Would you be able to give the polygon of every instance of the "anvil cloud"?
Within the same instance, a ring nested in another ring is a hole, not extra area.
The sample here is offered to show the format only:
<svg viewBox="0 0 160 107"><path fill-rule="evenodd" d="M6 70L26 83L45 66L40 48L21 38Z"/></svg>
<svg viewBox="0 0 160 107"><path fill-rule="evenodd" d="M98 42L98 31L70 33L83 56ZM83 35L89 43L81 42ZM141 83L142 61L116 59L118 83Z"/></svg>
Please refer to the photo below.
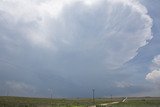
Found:
<svg viewBox="0 0 160 107"><path fill-rule="evenodd" d="M10 90L13 95L16 95L15 89L13 92L13 87L8 85L19 84L23 85L19 90L27 86L26 91L30 93L31 89L34 89L32 95L39 95L46 96L46 91L50 88L58 89L57 96L77 96L76 92L71 91L70 86L74 86L77 91L81 93L92 87L98 87L99 90L106 89L107 85L104 87L98 84L101 82L96 75L107 74L113 73L124 67L124 65L134 59L137 55L139 50L148 44L149 41L153 38L152 31L152 19L148 12L147 8L138 0L12 0L14 1L6 0L2 0L0 3L0 73L1 80L0 84L8 88L12 87ZM20 95L26 95L26 92L20 91ZM101 80L108 81L108 79L104 76ZM85 89L79 90L80 87L84 87ZM67 92L73 92L72 94Z"/></svg>

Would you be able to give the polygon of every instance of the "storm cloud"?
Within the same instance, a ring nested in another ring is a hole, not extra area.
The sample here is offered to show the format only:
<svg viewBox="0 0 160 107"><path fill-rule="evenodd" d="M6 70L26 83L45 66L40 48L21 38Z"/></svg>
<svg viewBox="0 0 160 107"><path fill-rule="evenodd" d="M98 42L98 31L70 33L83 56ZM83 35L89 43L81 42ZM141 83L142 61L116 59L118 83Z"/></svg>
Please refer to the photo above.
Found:
<svg viewBox="0 0 160 107"><path fill-rule="evenodd" d="M148 13L148 9L137 0L62 0L16 0L12 1L8 0L4 0L0 2L0 72L1 84L12 90L16 89L11 92L16 94L15 90L20 93L16 95L26 95L27 92L36 96L47 96L48 89L53 88L55 89L56 96L78 96L80 95L85 96L91 88L96 88L100 91L113 87L115 81L117 81L115 76L119 69L123 68L124 64L130 61L136 57L138 53L138 50L147 45L152 38L152 19ZM19 91L17 90L24 89L25 91ZM12 86L15 84L19 84L14 87Z"/></svg>

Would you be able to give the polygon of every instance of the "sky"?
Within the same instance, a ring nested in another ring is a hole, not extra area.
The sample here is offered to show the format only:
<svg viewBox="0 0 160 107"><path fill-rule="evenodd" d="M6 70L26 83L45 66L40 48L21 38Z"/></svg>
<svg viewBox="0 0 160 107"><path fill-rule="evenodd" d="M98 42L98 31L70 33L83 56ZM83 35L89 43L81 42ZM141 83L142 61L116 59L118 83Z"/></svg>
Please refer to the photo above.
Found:
<svg viewBox="0 0 160 107"><path fill-rule="evenodd" d="M52 92L54 98L92 97L92 89L95 89L95 97L124 96L160 96L160 45L160 1L158 0L1 0L0 3L0 95L3 96L9 95L10 96L43 97L50 97Z"/></svg>

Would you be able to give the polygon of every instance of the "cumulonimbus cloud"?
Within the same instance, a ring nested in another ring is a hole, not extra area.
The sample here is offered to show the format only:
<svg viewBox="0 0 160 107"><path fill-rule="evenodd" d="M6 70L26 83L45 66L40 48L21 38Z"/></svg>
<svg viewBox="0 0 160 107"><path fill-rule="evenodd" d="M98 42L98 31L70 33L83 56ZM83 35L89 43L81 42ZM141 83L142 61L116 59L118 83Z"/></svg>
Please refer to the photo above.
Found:
<svg viewBox="0 0 160 107"><path fill-rule="evenodd" d="M17 38L26 38L28 44L32 45L34 47L41 47L54 50L57 52L60 50L74 52L78 52L86 55L84 56L90 55L94 57L103 59L103 61L108 69L113 69L117 68L121 66L125 63L129 61L136 56L139 48L147 44L152 37L151 33L152 21L150 17L147 13L147 9L136 0L86 0L40 0L42 1L32 0L23 1L21 0L15 0L13 1L5 0L0 3L1 26L5 31L0 30L1 36L1 40L4 41L2 45L4 46L4 44L8 46L8 41L12 41L12 47L14 43L18 45ZM14 38L12 34L16 35Z"/></svg>

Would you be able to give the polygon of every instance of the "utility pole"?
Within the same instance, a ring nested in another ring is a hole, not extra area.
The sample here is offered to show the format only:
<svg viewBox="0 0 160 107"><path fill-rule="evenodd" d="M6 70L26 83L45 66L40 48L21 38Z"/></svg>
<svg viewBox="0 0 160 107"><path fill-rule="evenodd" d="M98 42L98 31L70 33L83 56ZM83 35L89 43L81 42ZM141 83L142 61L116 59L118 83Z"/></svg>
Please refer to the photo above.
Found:
<svg viewBox="0 0 160 107"><path fill-rule="evenodd" d="M92 89L92 91L93 103L95 103L95 89Z"/></svg>
<svg viewBox="0 0 160 107"><path fill-rule="evenodd" d="M112 98L112 93L111 95L111 100Z"/></svg>
<svg viewBox="0 0 160 107"><path fill-rule="evenodd" d="M53 97L53 89L51 89L51 100Z"/></svg>
<svg viewBox="0 0 160 107"><path fill-rule="evenodd" d="M53 97L53 89L51 87L50 91L51 103L51 107L53 107L53 101L52 103Z"/></svg>
<svg viewBox="0 0 160 107"><path fill-rule="evenodd" d="M7 89L7 91L6 95L9 96L9 89Z"/></svg>

